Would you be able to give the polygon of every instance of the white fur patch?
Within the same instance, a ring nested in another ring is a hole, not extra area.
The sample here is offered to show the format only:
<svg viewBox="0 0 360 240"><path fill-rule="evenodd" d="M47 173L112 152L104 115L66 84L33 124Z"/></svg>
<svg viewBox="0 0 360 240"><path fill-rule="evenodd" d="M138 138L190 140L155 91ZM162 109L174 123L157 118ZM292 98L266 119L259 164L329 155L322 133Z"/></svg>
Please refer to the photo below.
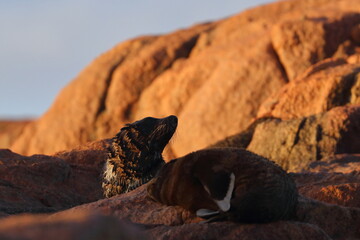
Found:
<svg viewBox="0 0 360 240"><path fill-rule="evenodd" d="M113 165L108 163L109 162L106 162L104 168L105 168L104 171L103 175L104 179L108 180L109 182L114 176L113 170L114 166Z"/></svg>
<svg viewBox="0 0 360 240"><path fill-rule="evenodd" d="M206 209L199 209L196 211L196 215L199 217L203 217L201 218L208 217L214 215L220 214L219 213L219 211L217 211Z"/></svg>
<svg viewBox="0 0 360 240"><path fill-rule="evenodd" d="M229 210L231 206L230 202L232 194L234 189L235 177L234 173L231 173L230 178L230 180L227 192L225 198L222 200L215 200L216 203L221 210L225 212Z"/></svg>

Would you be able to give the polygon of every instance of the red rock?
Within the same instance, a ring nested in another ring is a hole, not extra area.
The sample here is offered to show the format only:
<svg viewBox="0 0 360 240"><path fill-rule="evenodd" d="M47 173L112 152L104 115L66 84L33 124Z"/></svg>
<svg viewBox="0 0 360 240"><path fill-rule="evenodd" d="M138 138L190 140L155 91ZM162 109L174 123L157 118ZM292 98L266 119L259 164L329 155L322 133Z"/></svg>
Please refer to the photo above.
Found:
<svg viewBox="0 0 360 240"><path fill-rule="evenodd" d="M333 239L356 239L360 238L360 208L351 208L343 207L336 205L328 204L301 197L300 196L298 205L297 214L298 220L302 222L306 222L317 226L323 230L327 235Z"/></svg>
<svg viewBox="0 0 360 240"><path fill-rule="evenodd" d="M122 239L126 240L147 239L141 231L135 227L117 219L115 217L105 216L97 214L85 212L78 212L77 214L67 215L63 215L55 217L44 215L21 215L9 217L4 219L0 219L0 238L4 239L21 240L25 239L32 240L44 239L61 240L65 239L69 240L86 239L97 239L101 240L106 239Z"/></svg>
<svg viewBox="0 0 360 240"><path fill-rule="evenodd" d="M105 231L112 234L113 225L108 223L118 224L116 219L125 219L141 226L149 236L155 239L175 239L182 236L194 239L201 239L213 237L220 239L236 239L240 236L246 238L273 239L274 235L278 239L305 239L315 238L320 239L344 239L360 237L359 226L356 224L360 222L360 208L347 208L323 203L301 198L298 208L296 221L280 222L265 224L242 224L226 222L213 223L209 224L199 223L200 219L180 207L174 206L164 206L149 199L146 195L146 185L131 192L95 202L83 205L61 212L54 214L50 217L21 216L7 217L0 221L0 236L22 237L26 236L35 239L46 236L69 234L69 238L78 234L84 234L84 228L91 232ZM352 201L342 201L351 199L349 194L351 191L343 191L340 199L338 194L327 194L335 191L321 191L317 189L330 189L334 186L357 186L360 181L360 174L308 173L294 174L301 193L328 202L337 198L339 204L353 206L359 202L355 197ZM76 155L76 150L69 153L65 152L57 155L68 157L68 161L79 164L86 164L85 159L89 159L81 152ZM1 159L12 157L11 162L15 162L18 166L24 157L8 151L1 151ZM32 191L43 191L48 189L47 194L52 195L50 183L37 182L37 188L31 188ZM84 211L100 213L109 217L85 217L79 217ZM50 176L54 176L54 172L50 172L51 168L41 164L36 170L40 174L45 170ZM91 144L90 147L101 150L106 145L106 141ZM57 191L63 194L67 192L65 188L58 185ZM96 178L87 178L88 185L96 183ZM96 226L92 227L92 221L96 221ZM35 161L27 157L27 161L33 162ZM97 166L89 160L89 165ZM78 149L86 149L90 146L85 146ZM352 191L353 194L357 194L358 191ZM89 177L92 173L86 172ZM97 157L101 160L101 154ZM59 157L58 163L62 162ZM2 162L6 164L7 160ZM51 166L50 162L46 162Z"/></svg>
<svg viewBox="0 0 360 240"><path fill-rule="evenodd" d="M270 159L290 171L299 171L309 168L309 163L337 154L346 153L358 153L360 148L360 119L360 105L350 105L348 106L334 108L327 112L303 118L299 118L288 120L270 119L260 123L256 126L255 130L247 149Z"/></svg>
<svg viewBox="0 0 360 240"><path fill-rule="evenodd" d="M324 231L315 225L297 222L279 222L268 224L257 224L245 225L226 222L215 222L217 223L203 224L187 224L179 226L160 226L147 231L148 234L155 239L192 239L196 240L205 239L260 239L266 240L279 239L331 239Z"/></svg>
<svg viewBox="0 0 360 240"><path fill-rule="evenodd" d="M349 207L355 207L360 209L360 196L359 192L360 188L360 172L354 171L349 173L317 172L313 172L292 174L297 184L299 193L300 193L309 198L329 203Z"/></svg>
<svg viewBox="0 0 360 240"><path fill-rule="evenodd" d="M148 225L154 225L163 224L172 226L173 225L180 225L185 223L198 222L202 220L179 206L165 206L151 200L147 197L146 190L146 185L144 185L128 193L118 195L108 199L103 199L96 202L81 205L63 212L56 213L60 215L76 213L79 211L94 211L104 214L116 216L120 219L125 219L132 222Z"/></svg>
<svg viewBox="0 0 360 240"><path fill-rule="evenodd" d="M180 238L203 239L213 238L220 239L256 238L263 239L336 239L352 239L360 238L359 224L360 224L359 192L360 176L358 172L354 171L348 174L340 173L302 173L292 174L296 181L300 192L305 196L339 205L333 205L300 197L297 209L297 217L291 221L283 221L266 224L245 224L230 222L200 223L201 219L178 206L165 206L151 200L146 195L146 184L131 192L113 197L82 205L48 216L24 216L4 217L0 222L0 237L26 237L33 239L61 236L67 236L72 239L88 234L97 236L98 232L105 232L113 236L117 237L121 234L132 236L133 232L125 231L118 219L132 222L141 227L146 235L155 239L176 239ZM27 158L7 150L0 151L1 166L9 173L9 165L13 165L17 170L17 174L0 174L6 180L8 186L17 186L22 202L16 202L10 196L8 189L1 198L5 203L12 204L18 207L29 206L21 211L28 211L32 207L32 211L53 211L68 208L70 204L81 204L80 197L88 201L92 198L98 199L101 191L99 177L106 154L106 149L109 144L109 140L103 140L79 147L69 152L60 152L54 156L36 155ZM343 155L343 162L356 163L356 156ZM328 160L329 164L323 164L324 169L340 160L340 154L333 160ZM351 113L351 107L345 111L342 107L340 112ZM10 207L3 204L1 207L9 212ZM93 214L82 217L84 212ZM257 123L262 124L271 118ZM9 180L5 177L14 177Z"/></svg>
<svg viewBox="0 0 360 240"><path fill-rule="evenodd" d="M35 155L27 157L14 153L9 150L0 150L0 212L11 214L26 212L52 212L67 208L84 203L95 201L102 197L102 193L100 177L103 164L107 156L106 148L107 140L90 144L68 152L63 152L59 153L55 156Z"/></svg>
<svg viewBox="0 0 360 240"><path fill-rule="evenodd" d="M297 218L292 221L282 221L265 224L243 224L231 222L199 223L201 220L182 208L175 206L164 206L149 199L146 195L146 185L131 192L106 199L100 200L96 202L82 205L62 212L56 213L54 216L65 214L70 215L75 214L79 211L95 211L107 215L115 216L120 219L125 219L132 222L144 225L146 230L145 232L155 239L176 239L180 238L193 239L239 239L239 237L246 239L286 239L340 239L359 238L360 208L348 208L324 203L300 197L300 201L297 211Z"/></svg>
<svg viewBox="0 0 360 240"><path fill-rule="evenodd" d="M318 189L312 189L313 192L311 192L307 191L307 196L318 199L321 201L339 205L348 206L352 206L360 208L360 193L359 195L360 189L360 183L349 183L347 184L340 184L332 185Z"/></svg>
<svg viewBox="0 0 360 240"><path fill-rule="evenodd" d="M140 37L118 45L98 58L61 92L48 112L25 127L23 133L20 126L15 128L13 138L6 131L0 136L0 140L8 138L13 150L22 154L51 154L26 157L7 150L0 150L0 238L25 239L53 239L106 238L102 234L109 234L108 238L134 239L144 237L127 228L120 218L134 223L153 239L360 239L360 166L359 161L360 137L360 89L359 40L360 2L356 0L292 0L262 6L220 21L200 25L161 36ZM80 144L113 136L123 124L150 115L157 117L176 113L179 117L179 130L167 156L178 156L209 145L244 147L272 159L288 170L309 172L292 173L300 193L296 219L266 224L243 224L231 222L200 223L201 219L178 206L165 206L147 199L145 185L129 193L102 200L100 173L107 154L108 139L68 150ZM67 209L49 216L7 216L18 212L52 212Z"/></svg>
<svg viewBox="0 0 360 240"><path fill-rule="evenodd" d="M321 161L318 161L314 162L309 165L309 171L314 172L331 172L350 173L354 171L356 171L360 172L360 154L336 154L336 155L321 159Z"/></svg>

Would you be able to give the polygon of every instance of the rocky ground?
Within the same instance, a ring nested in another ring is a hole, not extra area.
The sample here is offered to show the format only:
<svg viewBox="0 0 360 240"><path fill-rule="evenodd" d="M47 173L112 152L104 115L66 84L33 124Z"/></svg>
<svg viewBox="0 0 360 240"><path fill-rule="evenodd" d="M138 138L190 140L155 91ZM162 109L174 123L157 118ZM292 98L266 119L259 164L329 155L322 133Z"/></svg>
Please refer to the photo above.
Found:
<svg viewBox="0 0 360 240"><path fill-rule="evenodd" d="M201 24L165 35L140 37L121 43L97 58L86 68L62 91L46 114L36 120L13 123L4 121L0 123L0 147L7 148L0 151L0 239L145 239L360 239L360 2L356 0L293 0L279 2L251 9L229 18L214 22ZM101 193L100 175L110 137L114 136L123 124L147 116L160 117L171 114L179 116L179 127L176 136L165 153L167 160L204 147L222 146L241 147L265 156L279 164L292 175L301 194L296 216L293 220L262 224L242 224L230 222L200 223L201 219L178 207L163 206L148 199L144 186L131 192L104 200Z"/></svg>

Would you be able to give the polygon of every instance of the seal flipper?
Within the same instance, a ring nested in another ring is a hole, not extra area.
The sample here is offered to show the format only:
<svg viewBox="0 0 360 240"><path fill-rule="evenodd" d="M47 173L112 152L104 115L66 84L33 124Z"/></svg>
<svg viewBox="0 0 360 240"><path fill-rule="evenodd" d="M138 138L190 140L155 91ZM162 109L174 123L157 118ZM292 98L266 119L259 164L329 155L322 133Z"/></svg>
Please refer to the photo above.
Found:
<svg viewBox="0 0 360 240"><path fill-rule="evenodd" d="M198 209L196 212L196 214L198 217L205 218L214 217L212 216L217 215L221 212L217 211L216 211L208 209Z"/></svg>

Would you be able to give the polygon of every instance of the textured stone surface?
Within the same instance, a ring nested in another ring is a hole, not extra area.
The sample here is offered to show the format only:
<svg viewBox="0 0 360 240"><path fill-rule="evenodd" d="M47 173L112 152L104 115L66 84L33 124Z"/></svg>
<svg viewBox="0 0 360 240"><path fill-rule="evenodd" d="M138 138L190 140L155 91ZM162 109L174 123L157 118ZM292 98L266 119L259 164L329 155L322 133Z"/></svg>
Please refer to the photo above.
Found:
<svg viewBox="0 0 360 240"><path fill-rule="evenodd" d="M316 15L313 13L306 13L301 19L297 18L279 23L272 28L271 36L272 42L281 62L285 69L289 80L293 80L300 76L307 68L321 60L334 55L338 57L351 54L355 52L355 43L351 43L352 35L356 36L356 26L360 21L360 14L351 14L332 11L328 11L322 15L320 10ZM348 40L350 45L345 47L341 44Z"/></svg>
<svg viewBox="0 0 360 240"><path fill-rule="evenodd" d="M291 221L282 221L265 224L243 224L228 222L204 223L200 223L201 219L196 217L187 211L177 206L164 206L149 199L146 195L146 185L131 192L113 197L109 199L100 200L94 203L86 204L55 214L55 215L70 214L75 214L79 211L96 211L106 215L116 216L117 218L124 219L143 225L146 229L146 233L155 239L176 239L182 236L182 238L201 239L238 239L239 237L252 239L256 238L263 239L280 239L340 239L359 238L360 208L349 208L320 202L302 197L299 198L299 204L297 210L297 217Z"/></svg>
<svg viewBox="0 0 360 240"><path fill-rule="evenodd" d="M47 216L22 216L6 217L0 220L0 236L22 237L26 236L34 239L45 236L53 236L57 234L69 234L69 239L80 234L101 234L111 234L108 236L119 236L116 234L128 234L132 236L133 232L126 227L126 233L117 220L122 219L136 224L147 235L155 239L174 239L187 237L193 239L229 239L248 238L273 239L275 235L277 239L344 239L359 238L360 208L352 208L360 201L346 202L337 202L338 204L352 207L344 207L324 203L300 197L297 212L297 217L291 221L283 221L266 224L241 224L229 222L200 223L201 219L193 215L189 212L177 206L164 206L149 199L146 195L146 185L131 192L95 202L86 204ZM293 175L297 182L300 192L307 196L311 196L319 200L333 201L329 198L322 198L321 194L313 195L319 185L329 187L344 183L359 183L360 178L358 174L297 173ZM346 192L348 198L357 194L356 192ZM340 196L333 194L333 199ZM85 213L97 213L95 214L84 214Z"/></svg>
<svg viewBox="0 0 360 240"><path fill-rule="evenodd" d="M121 43L96 59L73 80L67 87L63 89L50 109L39 119L30 124L12 146L13 151L26 155L38 153L48 154L67 149L86 142L113 136L123 124L149 115L160 117L172 114L178 115L180 122L177 138L168 152L168 156L181 156L191 151L200 149L245 129L257 114L259 107L265 99L274 94L290 80L297 76L301 76L305 69L327 57L342 57L350 62L356 62L355 58L347 58L358 52L357 38L360 4L357 0L337 1L294 0L275 3L248 10L240 14L215 22L195 26L164 35L141 37ZM340 79L330 81L321 92L326 96L326 91L344 83L347 90L349 80L346 74L354 75L357 70L345 67L344 71L334 70ZM338 100L337 92L330 102L325 101L327 107L348 102L342 99ZM358 100L358 90L351 89L353 102ZM320 104L313 110L320 111L324 106ZM273 102L265 103L271 107Z"/></svg>
<svg viewBox="0 0 360 240"><path fill-rule="evenodd" d="M209 146L208 147L208 148L217 147L228 147L245 148L249 145L252 139L255 130L257 126L261 123L273 120L276 120L276 118L268 117L262 117L264 118L259 118L254 121L244 130L237 134L232 135L221 140Z"/></svg>
<svg viewBox="0 0 360 240"><path fill-rule="evenodd" d="M98 240L109 239L122 239L126 240L147 239L145 235L140 233L140 230L133 226L124 222L120 221L114 217L85 212L78 212L77 214L56 216L38 215L29 215L31 214L8 217L4 219L0 219L0 239L23 240L33 240L44 239L61 240L65 239L69 240L88 239Z"/></svg>
<svg viewBox="0 0 360 240"><path fill-rule="evenodd" d="M298 220L302 222L306 222L317 226L325 232L333 239L356 239L360 238L360 208L351 208L334 205L316 201L311 199L305 198L300 198L297 213Z"/></svg>
<svg viewBox="0 0 360 240"><path fill-rule="evenodd" d="M96 202L81 205L77 207L56 214L71 214L80 211L93 211L95 210L104 214L111 215L137 223L148 225L160 224L169 225L180 225L185 223L198 222L202 220L196 216L178 206L165 206L151 200L147 197L146 190L146 184L128 193L118 195L108 199L103 199Z"/></svg>
<svg viewBox="0 0 360 240"><path fill-rule="evenodd" d="M163 206L146 198L145 185L131 192L77 207L48 216L34 216L30 215L9 217L0 220L0 237L29 237L29 239L37 239L47 236L53 236L57 239L55 235L68 236L70 240L75 237L92 235L96 237L113 236L139 236L131 227L125 227L117 219L121 219L135 223L144 234L154 239L176 239L180 238L203 239L236 239L240 238L279 239L355 239L360 238L359 226L360 208L348 208L319 202L301 197L297 212L297 218L292 221L282 221L265 224L242 224L230 222L199 223L200 219L179 207Z"/></svg>
<svg viewBox="0 0 360 240"><path fill-rule="evenodd" d="M360 172L360 154L337 154L332 156L326 157L324 158L319 161L313 162L309 164L309 171L314 172L333 172L350 173L354 171L356 171Z"/></svg>
<svg viewBox="0 0 360 240"><path fill-rule="evenodd" d="M354 105L352 106L340 107L334 108L327 112L302 118L298 118L290 120L271 119L257 125L250 143L247 149L271 159L289 171L299 171L303 169L307 169L310 162L321 160L322 158L341 153L358 153L360 148L360 105Z"/></svg>
<svg viewBox="0 0 360 240"><path fill-rule="evenodd" d="M0 150L0 239L89 239L119 238L129 239L144 238L126 227L120 219L132 222L150 238L161 239L360 239L360 120L360 16L360 2L356 0L293 0L278 2L252 9L220 21L198 25L165 35L140 37L120 44L97 58L72 81L59 95L51 107L42 117L26 125L18 124L11 131L0 129L0 144L13 150ZM265 224L242 224L230 222L200 223L201 219L178 206L165 206L150 200L146 195L145 185L129 193L102 200L100 175L106 156L107 138L114 135L125 124L149 115L160 117L172 114L179 116L179 130L167 153L168 158L209 146L229 146L246 148L273 160L288 170L298 172L292 174L300 194L296 219ZM52 212L67 209L48 216L9 216L9 214L25 212ZM99 139L103 140L75 148L75 146ZM27 157L18 154L47 154Z"/></svg>
<svg viewBox="0 0 360 240"><path fill-rule="evenodd" d="M343 206L360 208L360 171L354 171L346 173L338 172L327 172L321 171L319 172L295 173L292 174L297 184L299 192L300 193L307 197L328 203L335 204Z"/></svg>
<svg viewBox="0 0 360 240"><path fill-rule="evenodd" d="M17 121L11 120L0 120L0 148L9 148L18 137L22 134L23 130L31 121L32 120L15 120Z"/></svg>
<svg viewBox="0 0 360 240"><path fill-rule="evenodd" d="M178 226L160 226L147 231L148 234L155 239L192 239L196 240L207 239L229 239L233 240L240 239L262 239L266 240L279 239L294 239L298 240L303 239L331 239L324 231L315 225L297 222L279 222L268 224L262 224L242 225L229 222L214 222L216 223L204 224L189 224Z"/></svg>
<svg viewBox="0 0 360 240"><path fill-rule="evenodd" d="M90 144L68 152L62 152L55 155L57 156L35 155L28 157L14 153L9 150L0 150L0 212L11 214L26 212L52 212L78 205L84 203L94 201L102 197L100 174L106 155L105 149L108 141L104 140Z"/></svg>
<svg viewBox="0 0 360 240"><path fill-rule="evenodd" d="M259 109L258 116L270 116L285 119L289 119L308 116L329 110L334 107L349 104L356 104L360 102L360 93L359 89L360 83L360 64L349 64L343 59L328 59L312 66L305 72L301 78L291 82L285 86L276 94L265 101Z"/></svg>

